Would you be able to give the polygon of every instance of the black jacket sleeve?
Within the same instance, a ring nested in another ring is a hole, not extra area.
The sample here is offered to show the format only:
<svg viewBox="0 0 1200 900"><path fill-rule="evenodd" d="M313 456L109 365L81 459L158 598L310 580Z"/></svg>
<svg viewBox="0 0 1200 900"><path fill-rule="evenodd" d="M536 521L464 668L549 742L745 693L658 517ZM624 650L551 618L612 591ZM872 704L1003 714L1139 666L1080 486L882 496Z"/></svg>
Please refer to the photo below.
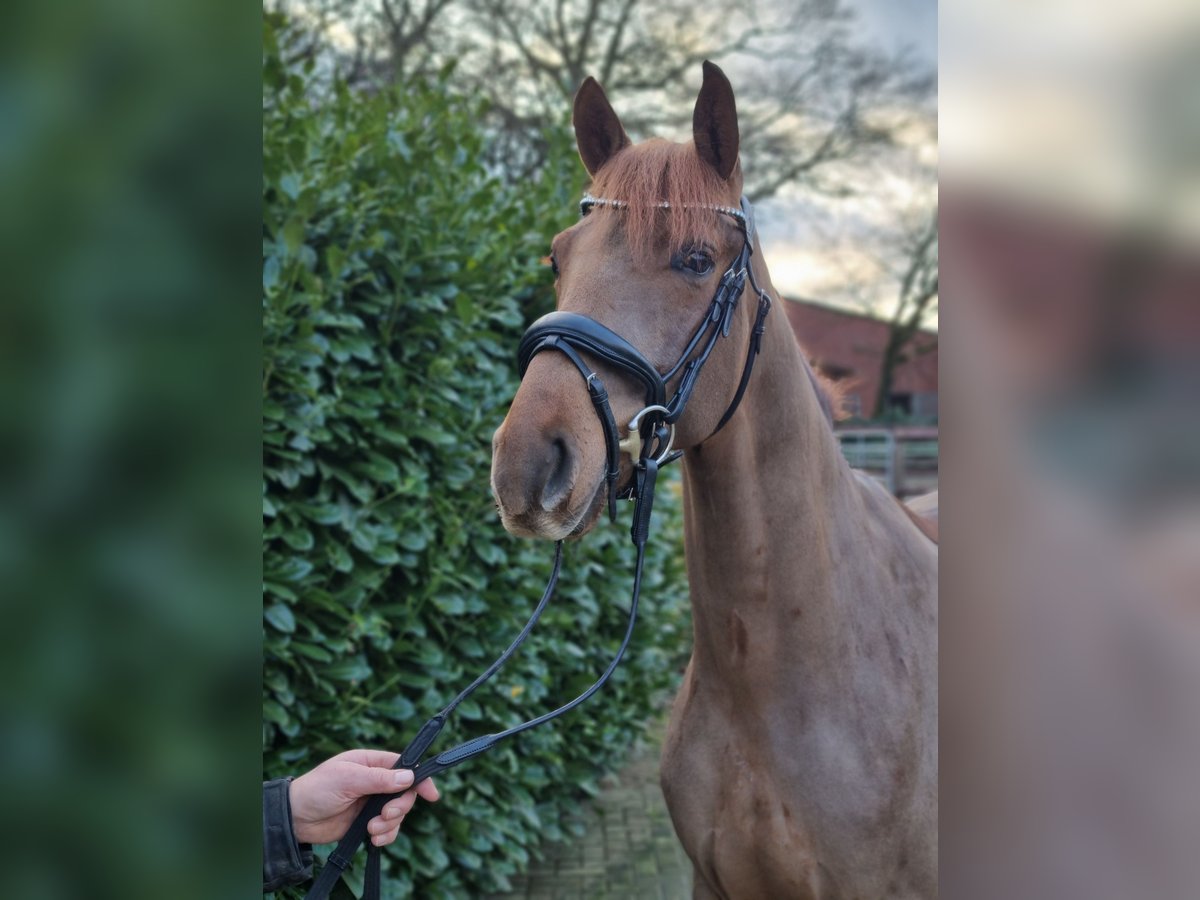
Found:
<svg viewBox="0 0 1200 900"><path fill-rule="evenodd" d="M284 886L301 883L312 878L313 860L311 844L297 844L293 829L289 795L289 788L292 777L263 782L263 892L274 891Z"/></svg>

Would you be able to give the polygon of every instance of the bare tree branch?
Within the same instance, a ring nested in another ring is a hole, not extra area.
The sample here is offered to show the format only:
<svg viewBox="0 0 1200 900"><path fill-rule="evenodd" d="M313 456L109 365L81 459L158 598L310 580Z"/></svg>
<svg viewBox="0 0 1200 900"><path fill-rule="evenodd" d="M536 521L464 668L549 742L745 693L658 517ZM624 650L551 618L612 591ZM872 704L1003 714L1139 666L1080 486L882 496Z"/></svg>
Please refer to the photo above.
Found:
<svg viewBox="0 0 1200 900"><path fill-rule="evenodd" d="M875 407L878 414L887 414L896 369L937 301L939 280L937 250L938 233L937 226L938 218L936 206L925 225L910 243L908 264L901 278L896 305L890 321L890 332L881 363L881 374Z"/></svg>

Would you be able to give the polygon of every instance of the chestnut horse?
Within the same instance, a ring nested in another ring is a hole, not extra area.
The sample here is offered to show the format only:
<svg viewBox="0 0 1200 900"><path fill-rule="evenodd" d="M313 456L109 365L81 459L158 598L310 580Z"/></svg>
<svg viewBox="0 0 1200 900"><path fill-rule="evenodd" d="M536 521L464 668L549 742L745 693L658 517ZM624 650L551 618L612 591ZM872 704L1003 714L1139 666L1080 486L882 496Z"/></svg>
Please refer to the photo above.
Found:
<svg viewBox="0 0 1200 900"><path fill-rule="evenodd" d="M717 343L676 426L675 447L682 449L686 555L694 623L694 648L673 712L662 758L662 787L679 838L693 863L695 898L929 898L937 894L937 549L882 487L848 468L832 431L826 401L782 315L769 317L760 356L738 410L720 431L716 426L735 395L751 338L756 306L753 296L738 306L729 334ZM664 373L685 349L727 264L742 248L743 235L727 211L738 209L742 188L736 108L730 83L716 66L706 62L689 144L652 140L633 146L598 83L588 78L574 100L574 125L581 158L592 178L591 194L609 199L551 243L559 308L589 316L631 342ZM494 443L492 485L503 523L513 534L553 539L586 534L606 507L606 440L579 372L561 352L534 356ZM639 385L600 358L583 354L607 384L617 423L627 423L645 404ZM756 283L776 297L757 242L751 260ZM621 456L621 480L630 479L631 460Z"/></svg>

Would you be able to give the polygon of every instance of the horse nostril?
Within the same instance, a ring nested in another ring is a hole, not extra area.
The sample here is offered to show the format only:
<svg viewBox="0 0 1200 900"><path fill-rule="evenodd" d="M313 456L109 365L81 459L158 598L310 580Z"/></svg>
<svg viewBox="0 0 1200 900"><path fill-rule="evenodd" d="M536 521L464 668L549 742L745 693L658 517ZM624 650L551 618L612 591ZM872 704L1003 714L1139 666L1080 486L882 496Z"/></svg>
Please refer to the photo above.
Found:
<svg viewBox="0 0 1200 900"><path fill-rule="evenodd" d="M562 438L555 438L550 444L548 464L546 468L548 475L542 490L540 504L544 510L550 511L558 507L565 500L573 485L574 477L574 469L573 460L566 443Z"/></svg>

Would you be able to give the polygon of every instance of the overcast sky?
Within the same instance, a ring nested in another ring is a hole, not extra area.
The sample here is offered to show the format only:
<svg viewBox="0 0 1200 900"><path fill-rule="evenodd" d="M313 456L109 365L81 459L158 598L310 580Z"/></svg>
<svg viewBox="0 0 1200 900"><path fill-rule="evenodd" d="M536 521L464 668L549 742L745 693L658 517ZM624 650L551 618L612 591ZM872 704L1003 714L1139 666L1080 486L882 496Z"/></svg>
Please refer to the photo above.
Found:
<svg viewBox="0 0 1200 900"><path fill-rule="evenodd" d="M937 3L933 0L847 0L848 4L858 12L865 31L873 42L888 50L910 49L913 53L930 63L936 63L937 51Z"/></svg>
<svg viewBox="0 0 1200 900"><path fill-rule="evenodd" d="M858 308L869 307L886 314L896 291L896 282L887 270L900 265L883 234L896 228L902 216L917 217L919 210L930 206L936 196L936 134L913 135L908 164L887 165L863 174L864 188L855 197L839 200L813 196L811 192L791 191L760 205L759 215L765 254L776 288L786 296ZM888 52L906 51L926 65L937 65L937 4L931 0L846 0L859 15L863 39Z"/></svg>

